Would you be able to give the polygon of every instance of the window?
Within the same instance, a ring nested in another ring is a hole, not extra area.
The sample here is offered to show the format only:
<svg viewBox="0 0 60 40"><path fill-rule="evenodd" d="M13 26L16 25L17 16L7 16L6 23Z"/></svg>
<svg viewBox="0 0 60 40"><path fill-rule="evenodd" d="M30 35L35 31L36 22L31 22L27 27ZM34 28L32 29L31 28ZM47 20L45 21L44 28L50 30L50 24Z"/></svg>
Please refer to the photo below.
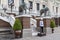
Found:
<svg viewBox="0 0 60 40"><path fill-rule="evenodd" d="M45 5L43 5L43 8L45 8Z"/></svg>
<svg viewBox="0 0 60 40"><path fill-rule="evenodd" d="M22 3L24 3L24 0L22 0Z"/></svg>
<svg viewBox="0 0 60 40"><path fill-rule="evenodd" d="M52 9L53 9L54 12L54 5Z"/></svg>
<svg viewBox="0 0 60 40"><path fill-rule="evenodd" d="M56 7L56 13L58 13L58 7Z"/></svg>
<svg viewBox="0 0 60 40"><path fill-rule="evenodd" d="M37 5L37 10L39 10L39 6L40 7L38 2Z"/></svg>
<svg viewBox="0 0 60 40"><path fill-rule="evenodd" d="M8 0L8 4L9 6L14 5L14 0Z"/></svg>
<svg viewBox="0 0 60 40"><path fill-rule="evenodd" d="M0 0L0 4L1 4L1 0Z"/></svg>
<svg viewBox="0 0 60 40"><path fill-rule="evenodd" d="M48 0L44 0L42 1L48 2Z"/></svg>
<svg viewBox="0 0 60 40"><path fill-rule="evenodd" d="M29 1L30 5L29 9L30 8L31 10L33 6L33 2L31 1Z"/></svg>

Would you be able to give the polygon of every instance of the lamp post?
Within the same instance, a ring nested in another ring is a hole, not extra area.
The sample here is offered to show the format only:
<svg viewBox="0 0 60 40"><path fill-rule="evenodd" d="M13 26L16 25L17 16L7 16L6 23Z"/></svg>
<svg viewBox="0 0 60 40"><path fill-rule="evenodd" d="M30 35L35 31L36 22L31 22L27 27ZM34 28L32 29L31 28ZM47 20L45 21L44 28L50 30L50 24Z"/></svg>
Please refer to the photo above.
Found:
<svg viewBox="0 0 60 40"><path fill-rule="evenodd" d="M12 12L13 5L11 3L11 14Z"/></svg>
<svg viewBox="0 0 60 40"><path fill-rule="evenodd" d="M12 9L14 5L14 0L8 0L8 4L11 9L11 13L12 13Z"/></svg>
<svg viewBox="0 0 60 40"><path fill-rule="evenodd" d="M5 8L3 8L3 9L5 13L7 9Z"/></svg>

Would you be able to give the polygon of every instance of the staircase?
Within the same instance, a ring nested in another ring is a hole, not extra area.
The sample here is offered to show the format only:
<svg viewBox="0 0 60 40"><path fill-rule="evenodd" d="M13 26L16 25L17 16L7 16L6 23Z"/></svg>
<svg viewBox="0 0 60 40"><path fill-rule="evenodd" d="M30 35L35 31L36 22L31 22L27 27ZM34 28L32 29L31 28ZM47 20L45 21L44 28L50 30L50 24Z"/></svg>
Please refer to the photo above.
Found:
<svg viewBox="0 0 60 40"><path fill-rule="evenodd" d="M1 20L8 22L12 27L15 21L15 18L12 16L5 13L0 13L0 19L3 19Z"/></svg>
<svg viewBox="0 0 60 40"><path fill-rule="evenodd" d="M10 28L0 28L0 38L7 39L11 39L15 37L13 30L9 27Z"/></svg>
<svg viewBox="0 0 60 40"><path fill-rule="evenodd" d="M10 24L12 26L10 27L0 27L0 38L14 38L14 32L12 28L14 24L15 20L16 19L12 16L5 13L0 13L0 19Z"/></svg>

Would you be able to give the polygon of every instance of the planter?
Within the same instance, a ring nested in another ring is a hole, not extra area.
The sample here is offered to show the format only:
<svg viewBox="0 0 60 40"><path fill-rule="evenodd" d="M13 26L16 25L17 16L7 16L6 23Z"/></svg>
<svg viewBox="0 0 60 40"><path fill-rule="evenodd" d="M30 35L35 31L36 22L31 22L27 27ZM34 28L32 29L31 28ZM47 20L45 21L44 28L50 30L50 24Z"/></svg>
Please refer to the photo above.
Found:
<svg viewBox="0 0 60 40"><path fill-rule="evenodd" d="M54 33L54 27L56 27L55 21L53 20L51 20L50 24L51 30L52 28L52 33Z"/></svg>
<svg viewBox="0 0 60 40"><path fill-rule="evenodd" d="M13 28L15 34L15 38L22 38L22 26L21 21L17 18L15 21Z"/></svg>
<svg viewBox="0 0 60 40"><path fill-rule="evenodd" d="M52 33L54 33L54 29L52 29Z"/></svg>
<svg viewBox="0 0 60 40"><path fill-rule="evenodd" d="M21 30L17 30L16 32L15 30L15 38L22 38L22 31Z"/></svg>

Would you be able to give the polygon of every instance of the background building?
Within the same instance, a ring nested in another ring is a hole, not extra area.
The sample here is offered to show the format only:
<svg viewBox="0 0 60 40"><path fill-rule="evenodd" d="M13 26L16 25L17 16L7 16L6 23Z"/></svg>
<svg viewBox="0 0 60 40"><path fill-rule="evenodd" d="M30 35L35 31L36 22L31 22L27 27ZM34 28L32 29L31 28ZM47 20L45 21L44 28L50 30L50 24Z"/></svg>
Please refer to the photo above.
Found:
<svg viewBox="0 0 60 40"><path fill-rule="evenodd" d="M42 14L42 17L51 18L53 18L58 19L54 21L58 21L58 25L60 21L59 22L60 14L60 2L55 0L0 0L0 13L4 13L3 14L7 16L5 17L9 16L9 17L11 16L5 14L11 14L19 16L23 16L21 15L26 16L27 16L27 15L31 17L31 16L35 16L36 18L40 18L41 14L40 12L42 8L43 10L45 6L45 9L47 7L49 9L46 13L46 17L45 15L44 17L45 13ZM29 20L29 24L30 26L30 22ZM12 21L12 18L8 18L11 19ZM21 11L21 9L22 9L22 10ZM3 19L4 19L4 18L3 17ZM6 17L6 19L7 19L7 18ZM57 23L56 22L56 24L57 24Z"/></svg>
<svg viewBox="0 0 60 40"><path fill-rule="evenodd" d="M36 16L40 16L40 10L41 10L43 5L43 1L41 0L24 0L24 2L26 6L26 13L24 12L23 14L33 15Z"/></svg>
<svg viewBox="0 0 60 40"><path fill-rule="evenodd" d="M18 15L19 13L19 0L0 0L0 8L1 12L6 9L6 13L10 13ZM12 9L12 13L11 11Z"/></svg>

